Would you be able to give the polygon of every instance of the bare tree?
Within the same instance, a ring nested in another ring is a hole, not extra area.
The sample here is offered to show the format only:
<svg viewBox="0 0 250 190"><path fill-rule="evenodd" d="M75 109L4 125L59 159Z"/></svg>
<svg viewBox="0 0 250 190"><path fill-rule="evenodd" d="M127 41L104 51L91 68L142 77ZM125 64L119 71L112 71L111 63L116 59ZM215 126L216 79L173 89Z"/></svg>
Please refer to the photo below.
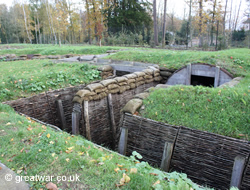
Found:
<svg viewBox="0 0 250 190"><path fill-rule="evenodd" d="M232 10L233 0L231 0L231 7L230 12L229 25L229 29L231 32L231 23L232 21L231 20L232 16L231 18L232 14Z"/></svg>
<svg viewBox="0 0 250 190"><path fill-rule="evenodd" d="M215 0L213 6L212 18L211 25L212 25L211 30L210 38L211 38L210 46L214 45L213 44L213 35L214 29L215 15L215 10L217 2L217 0Z"/></svg>
<svg viewBox="0 0 250 190"><path fill-rule="evenodd" d="M28 27L27 26L27 22L26 13L24 8L24 4L22 4L24 16L25 26L27 34L27 36L31 44L32 44L32 40L29 34Z"/></svg>
<svg viewBox="0 0 250 190"><path fill-rule="evenodd" d="M202 32L203 24L203 0L199 0L199 47L202 47L203 45L203 36Z"/></svg>
<svg viewBox="0 0 250 190"><path fill-rule="evenodd" d="M156 0L153 0L153 11L154 25L154 45L158 46L159 45L158 41L158 37L157 22L157 18L156 14L157 16L156 9Z"/></svg>
<svg viewBox="0 0 250 190"><path fill-rule="evenodd" d="M240 0L240 2L237 15L236 18L235 25L234 26L234 30L236 30L237 26L238 22L237 24L238 20L239 14L241 6L242 0Z"/></svg>
<svg viewBox="0 0 250 190"><path fill-rule="evenodd" d="M165 47L165 41L166 27L166 12L167 0L164 0L164 12L163 19L164 17L163 24L163 28L162 43L162 47Z"/></svg>

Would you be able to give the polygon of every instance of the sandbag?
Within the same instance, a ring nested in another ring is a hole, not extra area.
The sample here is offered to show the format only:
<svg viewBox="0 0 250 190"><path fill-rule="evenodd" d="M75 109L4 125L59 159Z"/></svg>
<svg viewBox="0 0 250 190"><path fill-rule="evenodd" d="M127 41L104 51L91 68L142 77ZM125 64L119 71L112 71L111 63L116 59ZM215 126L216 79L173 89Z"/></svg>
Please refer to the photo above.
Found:
<svg viewBox="0 0 250 190"><path fill-rule="evenodd" d="M140 108L142 104L142 100L140 99L133 99L128 102L127 103L121 111L124 112L130 113L133 114Z"/></svg>

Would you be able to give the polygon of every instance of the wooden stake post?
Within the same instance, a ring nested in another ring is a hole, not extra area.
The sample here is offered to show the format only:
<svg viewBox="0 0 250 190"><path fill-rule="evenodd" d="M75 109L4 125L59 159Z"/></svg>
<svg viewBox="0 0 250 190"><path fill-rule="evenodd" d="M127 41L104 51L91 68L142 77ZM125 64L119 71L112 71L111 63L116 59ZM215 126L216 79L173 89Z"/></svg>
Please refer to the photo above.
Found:
<svg viewBox="0 0 250 190"><path fill-rule="evenodd" d="M240 156L236 156L234 162L234 164L232 172L230 187L235 187L240 188L243 174L245 165L245 157Z"/></svg>
<svg viewBox="0 0 250 190"><path fill-rule="evenodd" d="M123 127L121 127L121 132L118 148L118 153L123 154L121 155L126 155L127 144L128 134L128 129Z"/></svg>
<svg viewBox="0 0 250 190"><path fill-rule="evenodd" d="M173 143L165 142L163 154L160 168L164 171L167 172L169 171L170 163L173 151Z"/></svg>

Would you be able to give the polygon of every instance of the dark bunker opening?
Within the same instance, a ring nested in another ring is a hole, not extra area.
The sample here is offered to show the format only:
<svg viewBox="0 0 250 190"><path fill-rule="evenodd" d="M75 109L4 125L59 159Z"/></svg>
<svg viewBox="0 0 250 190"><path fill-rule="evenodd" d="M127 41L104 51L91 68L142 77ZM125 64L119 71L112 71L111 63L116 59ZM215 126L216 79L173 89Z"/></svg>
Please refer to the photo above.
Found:
<svg viewBox="0 0 250 190"><path fill-rule="evenodd" d="M191 85L196 86L198 85L210 87L214 87L214 79L216 78L212 77L200 76L195 75L191 75Z"/></svg>

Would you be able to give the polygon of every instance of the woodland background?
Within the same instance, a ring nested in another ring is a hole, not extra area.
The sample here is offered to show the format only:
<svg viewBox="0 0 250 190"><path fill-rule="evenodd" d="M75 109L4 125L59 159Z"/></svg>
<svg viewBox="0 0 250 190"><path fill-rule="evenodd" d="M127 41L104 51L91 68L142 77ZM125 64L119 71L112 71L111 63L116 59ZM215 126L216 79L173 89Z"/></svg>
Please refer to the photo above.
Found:
<svg viewBox="0 0 250 190"><path fill-rule="evenodd" d="M25 2L14 1L10 7L5 4L0 4L0 42L4 44L13 43L56 44L87 44L132 46L169 47L178 47L189 48L198 47L204 49L214 48L218 50L234 46L239 47L250 47L250 0L240 0L237 6L234 7L233 0L182 0L188 8L183 10L183 17L177 16L175 10L167 11L168 4L168 0L83 0L79 2L72 0L30 0ZM243 21L239 17L240 10L244 10L244 16ZM243 1L247 2L247 7L241 7Z"/></svg>

